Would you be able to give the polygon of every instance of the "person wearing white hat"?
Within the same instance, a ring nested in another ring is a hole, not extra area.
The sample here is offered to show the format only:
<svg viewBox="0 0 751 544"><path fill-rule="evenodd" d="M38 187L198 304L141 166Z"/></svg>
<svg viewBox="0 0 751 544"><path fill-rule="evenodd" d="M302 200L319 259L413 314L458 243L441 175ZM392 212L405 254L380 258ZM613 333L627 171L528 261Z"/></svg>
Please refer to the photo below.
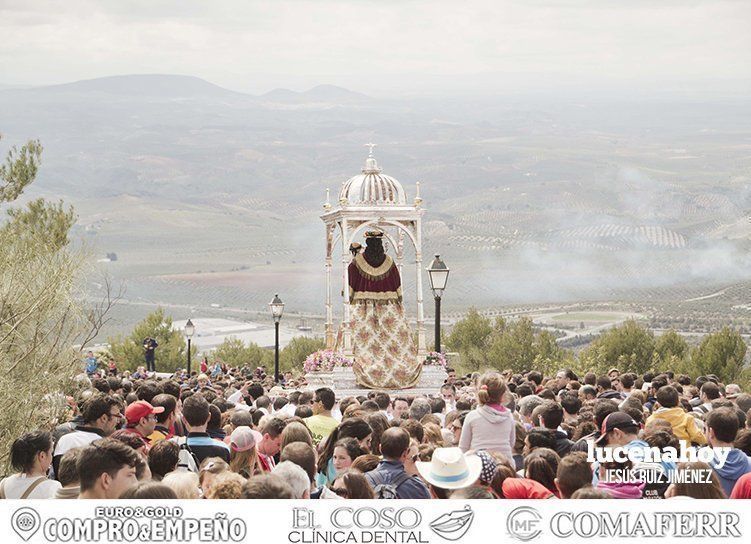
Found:
<svg viewBox="0 0 751 544"><path fill-rule="evenodd" d="M480 477L482 470L482 461L480 457L474 454L464 454L460 448L455 447L437 448L434 452L430 462L416 462L416 466L421 478L429 484L432 494L437 498L448 498L447 490L454 490L466 488L476 483Z"/></svg>

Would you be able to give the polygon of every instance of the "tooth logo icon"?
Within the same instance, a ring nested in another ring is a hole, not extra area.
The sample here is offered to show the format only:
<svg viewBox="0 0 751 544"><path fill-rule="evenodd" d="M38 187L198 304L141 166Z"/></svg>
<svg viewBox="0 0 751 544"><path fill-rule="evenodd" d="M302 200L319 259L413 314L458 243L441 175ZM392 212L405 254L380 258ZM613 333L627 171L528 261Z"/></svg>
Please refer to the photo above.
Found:
<svg viewBox="0 0 751 544"><path fill-rule="evenodd" d="M430 523L430 528L439 536L447 540L454 541L458 540L466 534L470 527L474 517L474 513L469 505L466 505L464 509L452 511L439 517Z"/></svg>

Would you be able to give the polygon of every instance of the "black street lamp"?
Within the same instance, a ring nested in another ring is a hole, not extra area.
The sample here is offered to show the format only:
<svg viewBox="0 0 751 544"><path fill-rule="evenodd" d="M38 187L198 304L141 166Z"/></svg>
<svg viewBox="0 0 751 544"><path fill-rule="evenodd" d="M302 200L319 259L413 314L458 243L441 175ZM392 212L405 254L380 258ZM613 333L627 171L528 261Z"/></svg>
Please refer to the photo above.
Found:
<svg viewBox="0 0 751 544"><path fill-rule="evenodd" d="M274 375L275 383L279 383L279 325L283 312L284 304L277 293L269 304L272 315L275 325L275 362Z"/></svg>
<svg viewBox="0 0 751 544"><path fill-rule="evenodd" d="M195 326L189 318L185 325L184 332L187 339L187 367L188 379L191 375L191 339L195 332Z"/></svg>
<svg viewBox="0 0 751 544"><path fill-rule="evenodd" d="M441 298L444 290L446 286L449 274L449 270L445 263L441 260L437 253L434 259L427 269L435 300L435 338L434 343L436 352L441 352L440 325L440 320Z"/></svg>

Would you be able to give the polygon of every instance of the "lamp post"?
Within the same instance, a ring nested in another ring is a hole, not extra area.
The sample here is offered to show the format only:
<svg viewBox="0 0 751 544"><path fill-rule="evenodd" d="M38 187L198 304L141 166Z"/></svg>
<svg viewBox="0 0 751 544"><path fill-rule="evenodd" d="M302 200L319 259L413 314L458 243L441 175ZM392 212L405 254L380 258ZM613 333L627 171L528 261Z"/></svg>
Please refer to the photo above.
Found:
<svg viewBox="0 0 751 544"><path fill-rule="evenodd" d="M279 383L279 325L283 312L284 304L277 293L269 304L272 315L275 325L275 362L274 375L275 383Z"/></svg>
<svg viewBox="0 0 751 544"><path fill-rule="evenodd" d="M195 326L189 318L185 325L184 332L187 339L187 367L188 379L190 379L191 373L191 339L195 332Z"/></svg>
<svg viewBox="0 0 751 544"><path fill-rule="evenodd" d="M436 352L441 352L440 327L440 321L441 299L444 290L446 286L449 274L449 270L445 263L440 259L440 255L436 254L434 259L427 269L432 290L434 295L435 303L435 338L434 343Z"/></svg>

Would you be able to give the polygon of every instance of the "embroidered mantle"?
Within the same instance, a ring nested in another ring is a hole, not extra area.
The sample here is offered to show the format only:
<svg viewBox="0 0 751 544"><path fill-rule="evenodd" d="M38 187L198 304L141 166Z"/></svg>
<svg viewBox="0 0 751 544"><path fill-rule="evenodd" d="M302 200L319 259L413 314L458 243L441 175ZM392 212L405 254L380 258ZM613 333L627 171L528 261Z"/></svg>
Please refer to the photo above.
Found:
<svg viewBox="0 0 751 544"><path fill-rule="evenodd" d="M378 266L374 266L367 261L362 253L353 259L348 268L349 282L349 297L350 303L359 302L370 302L379 303L402 302L401 281L398 268L391 257L387 255L383 263Z"/></svg>

